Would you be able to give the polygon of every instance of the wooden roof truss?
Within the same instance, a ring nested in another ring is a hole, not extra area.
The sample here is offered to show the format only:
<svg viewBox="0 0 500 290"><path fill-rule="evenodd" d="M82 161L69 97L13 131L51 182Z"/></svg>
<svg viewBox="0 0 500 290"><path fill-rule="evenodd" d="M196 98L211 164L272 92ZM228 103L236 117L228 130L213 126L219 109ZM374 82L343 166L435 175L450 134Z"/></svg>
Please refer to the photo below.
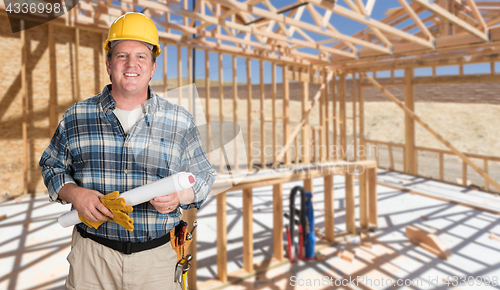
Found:
<svg viewBox="0 0 500 290"><path fill-rule="evenodd" d="M498 55L498 43L500 39L500 1L446 0L397 0L400 6L389 9L381 20L372 18L372 10L383 1L369 0L297 0L284 7L277 8L271 0L197 0L194 9L188 9L188 0L123 0L119 1L103 0L83 0L72 10L59 19L69 25L87 26L106 30L114 19L128 11L144 11L160 28L160 36L162 41L244 56L249 56L272 61L337 69L347 71L362 71L428 63L443 64L458 62L465 60L495 60ZM339 21L338 17L348 19L366 27L353 35L342 33L347 22Z"/></svg>

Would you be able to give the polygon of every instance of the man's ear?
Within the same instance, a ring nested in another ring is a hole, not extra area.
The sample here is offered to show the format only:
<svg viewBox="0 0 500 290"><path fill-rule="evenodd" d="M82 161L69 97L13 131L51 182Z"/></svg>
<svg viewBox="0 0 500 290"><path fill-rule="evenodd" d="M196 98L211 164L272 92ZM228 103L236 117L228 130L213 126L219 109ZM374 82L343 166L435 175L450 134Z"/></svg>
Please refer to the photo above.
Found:
<svg viewBox="0 0 500 290"><path fill-rule="evenodd" d="M111 75L111 64L109 62L108 58L106 58L106 67L108 75Z"/></svg>
<svg viewBox="0 0 500 290"><path fill-rule="evenodd" d="M153 77L157 67L157 62L156 59L152 67L152 72L150 78L151 80L152 78Z"/></svg>

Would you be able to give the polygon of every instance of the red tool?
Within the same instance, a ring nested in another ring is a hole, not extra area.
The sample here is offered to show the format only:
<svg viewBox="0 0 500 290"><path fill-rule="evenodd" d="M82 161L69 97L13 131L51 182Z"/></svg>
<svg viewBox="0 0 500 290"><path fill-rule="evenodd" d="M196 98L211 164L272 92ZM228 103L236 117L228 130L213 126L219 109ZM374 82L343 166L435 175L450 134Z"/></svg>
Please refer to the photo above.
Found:
<svg viewBox="0 0 500 290"><path fill-rule="evenodd" d="M178 239L178 243L176 243L180 246L184 244L185 237L187 225L183 225L179 233Z"/></svg>
<svg viewBox="0 0 500 290"><path fill-rule="evenodd" d="M304 247L303 240L303 232L302 225L300 225L298 226L299 230L299 255L298 259L301 260L303 260L304 255L303 251Z"/></svg>
<svg viewBox="0 0 500 290"><path fill-rule="evenodd" d="M293 254L293 251L294 247L292 247L291 237L290 235L290 231L288 227L286 227L287 246L288 258L290 262L290 263L294 263L296 259L295 258Z"/></svg>

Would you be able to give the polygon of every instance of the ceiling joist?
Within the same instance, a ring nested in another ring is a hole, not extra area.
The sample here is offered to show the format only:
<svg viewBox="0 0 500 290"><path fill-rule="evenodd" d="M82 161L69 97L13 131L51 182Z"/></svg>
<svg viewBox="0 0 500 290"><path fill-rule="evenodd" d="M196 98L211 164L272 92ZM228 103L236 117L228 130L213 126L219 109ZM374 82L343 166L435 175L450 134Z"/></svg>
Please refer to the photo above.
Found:
<svg viewBox="0 0 500 290"><path fill-rule="evenodd" d="M69 25L105 31L114 19L126 12L133 11L143 11L161 27L160 36L170 42L210 50L218 50L240 56L245 55L273 61L328 67L343 70L368 70L374 67L385 67L437 61L444 63L459 61L458 55L473 55L474 59L489 58L496 59L498 52L495 48L500 40L500 10L500 1L448 0L397 0L401 6L388 9L383 19L376 19L371 15L375 5L384 5L384 1L368 0L342 0L345 6L338 5L335 0L296 0L280 8L274 0L197 0L194 8L190 9L188 0L163 0L159 1L141 0L83 0L71 11L54 20ZM342 16L365 26L359 32L351 34L341 33L338 28L345 24ZM0 2L0 10L5 10L4 2ZM306 20L311 15L313 22ZM414 23L407 24L407 19ZM304 17L306 10L309 15Z"/></svg>

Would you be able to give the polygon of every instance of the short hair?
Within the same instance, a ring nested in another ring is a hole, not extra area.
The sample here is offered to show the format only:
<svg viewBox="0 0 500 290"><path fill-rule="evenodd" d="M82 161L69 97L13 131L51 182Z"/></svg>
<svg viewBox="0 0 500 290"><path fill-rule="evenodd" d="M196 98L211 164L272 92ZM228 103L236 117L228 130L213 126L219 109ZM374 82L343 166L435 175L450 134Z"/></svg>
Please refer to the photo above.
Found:
<svg viewBox="0 0 500 290"><path fill-rule="evenodd" d="M150 50L152 62L153 65L156 61L156 52L157 48L158 47L154 46L153 50ZM111 58L115 47L113 46L107 53L107 58L108 62L111 62ZM112 82L112 79L111 74L109 77L111 82Z"/></svg>

